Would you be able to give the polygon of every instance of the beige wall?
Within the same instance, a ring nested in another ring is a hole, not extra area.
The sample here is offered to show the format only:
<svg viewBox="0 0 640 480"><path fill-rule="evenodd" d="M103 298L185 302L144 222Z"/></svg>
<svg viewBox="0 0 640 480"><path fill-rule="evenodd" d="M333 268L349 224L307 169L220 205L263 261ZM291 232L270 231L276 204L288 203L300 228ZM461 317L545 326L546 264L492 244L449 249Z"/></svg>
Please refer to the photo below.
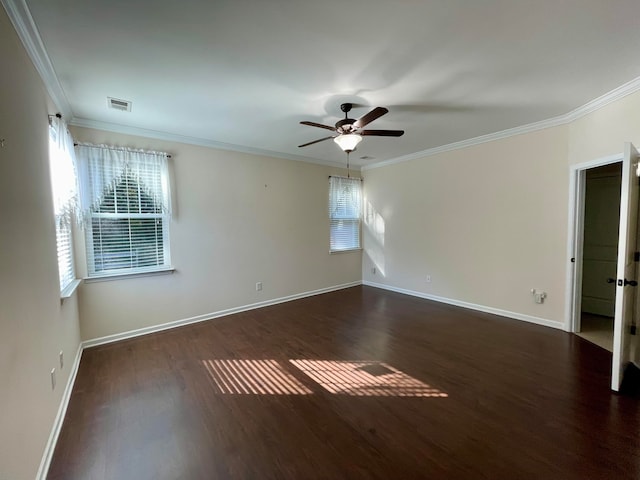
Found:
<svg viewBox="0 0 640 480"><path fill-rule="evenodd" d="M640 148L640 92L637 92L622 99L604 107L591 114L573 122L570 126L570 153L569 160L571 164L577 164L623 152L624 142L633 142L636 148ZM636 335L632 340L631 350L633 361L640 367L640 335ZM636 318L636 324L640 319Z"/></svg>
<svg viewBox="0 0 640 480"><path fill-rule="evenodd" d="M72 297L61 304L59 296L55 231L48 164L48 140L47 113L54 113L39 77L4 12L0 7L0 138L5 140L5 147L0 149L0 436L0 478L14 480L33 479L36 475L80 341L76 298ZM52 391L49 370L56 367L58 386ZM59 368L57 353L64 350L66 363L63 369Z"/></svg>
<svg viewBox="0 0 640 480"><path fill-rule="evenodd" d="M167 275L89 283L81 286L80 305L83 339L91 339L287 296L361 280L361 254L357 252L329 255L329 224L327 211L329 174L345 174L340 170L313 164L232 152L81 128L73 128L75 140L166 151L172 154L171 162L174 179L175 214L171 226L171 258L177 272ZM255 282L263 282L263 290L256 293Z"/></svg>
<svg viewBox="0 0 640 480"><path fill-rule="evenodd" d="M640 148L640 91L623 98L571 123L569 127L569 164L577 164L616 154L623 153L624 142L633 142L637 148Z"/></svg>
<svg viewBox="0 0 640 480"><path fill-rule="evenodd" d="M557 322L563 321L568 189L567 146L567 128L562 126L492 142L416 160L364 171L365 203L368 207L365 220L365 253L363 261L363 280ZM549 293L544 304L535 304L530 291L533 287ZM431 275L431 284L426 281L427 275ZM371 270L375 265L377 271L374 275Z"/></svg>
<svg viewBox="0 0 640 480"><path fill-rule="evenodd" d="M568 124L403 163L365 170L365 195L369 210L365 214L365 251L363 261L363 280L434 296L558 322L565 323L567 240L569 169L571 165L621 153L625 142L640 143L640 92L627 96ZM530 294L530 288L541 288L549 294L543 305L534 304ZM640 337L636 337L635 359L640 365ZM431 283L426 282L427 275L431 275Z"/></svg>
<svg viewBox="0 0 640 480"><path fill-rule="evenodd" d="M629 96L567 125L364 172L367 207L364 260L358 252L328 255L327 175L337 171L325 167L77 128L77 140L165 150L174 154L176 215L171 227L172 259L177 271L170 275L90 283L80 288L79 299L59 300L54 229L47 160L47 114L55 112L39 78L5 14L0 9L0 136L6 143L0 150L0 381L0 479L34 479L56 415L80 339L79 313L82 320L82 338L89 339L364 279L370 281L559 322L564 321L568 174L567 166L620 152L624 141L640 142L640 92ZM547 291L549 296L543 306L533 303L529 290L533 287ZM58 387L51 391L49 371L57 368ZM60 372L57 352L65 352L66 365ZM255 292L256 281L264 282L264 291Z"/></svg>

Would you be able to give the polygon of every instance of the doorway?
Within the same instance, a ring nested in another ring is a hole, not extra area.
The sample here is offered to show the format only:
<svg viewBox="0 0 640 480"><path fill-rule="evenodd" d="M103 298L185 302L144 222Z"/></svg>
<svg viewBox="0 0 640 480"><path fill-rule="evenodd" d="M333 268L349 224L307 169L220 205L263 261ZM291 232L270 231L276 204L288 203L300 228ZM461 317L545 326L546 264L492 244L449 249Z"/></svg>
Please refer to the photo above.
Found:
<svg viewBox="0 0 640 480"><path fill-rule="evenodd" d="M611 213L610 200L612 185L616 183L610 176L616 175L618 169L622 170L624 153L586 162L570 167L569 229L568 248L571 268L567 271L567 289L569 293L566 305L567 331L575 333L586 339L591 329L609 333L609 317L611 313L610 306L606 307L608 299L615 298L616 293L615 284L608 284L606 280L616 276L615 268L610 276L605 274L611 273L605 263L592 259L592 252L587 251L586 276L583 282L584 258L585 220L589 222L586 233L589 245L598 242L598 235L604 228L597 228L600 223L599 218L605 217L604 211ZM618 194L616 211L613 215L613 230L618 234L614 226L620 222L620 198ZM583 289L586 289L587 305L585 309L585 329L582 324L583 316ZM596 186L589 189L589 219L586 215L587 181L589 177L589 186ZM608 340L602 340L607 343L605 348L611 350L611 345ZM595 333L596 338L605 336ZM599 326L589 324L599 322ZM606 249L610 255L612 249ZM595 257L602 256L601 251ZM607 293L606 287L612 287ZM618 249L616 240L616 255ZM587 250L593 250L590 245ZM590 313L595 310L600 313ZM594 341L593 335L589 341Z"/></svg>
<svg viewBox="0 0 640 480"><path fill-rule="evenodd" d="M583 281L583 269L589 267L583 264L585 249L585 205L587 185L587 174L589 170L617 163L621 165L622 173L618 217L619 226L618 235L616 278L603 276L601 272L598 276L606 282L615 282L611 390L620 391L624 376L630 365L640 366L640 342L636 335L638 314L634 311L640 302L635 302L638 295L638 265L640 261L640 253L637 248L640 187L638 180L640 176L640 154L632 143L626 142L621 154L570 167L570 178L568 254L571 263L567 271L566 329L571 332L581 332L583 286L588 289L588 283ZM607 298L596 296L588 290L587 295L596 298ZM604 169L597 172L602 175ZM605 308L601 301L600 307Z"/></svg>
<svg viewBox="0 0 640 480"><path fill-rule="evenodd" d="M583 220L580 311L575 333L589 341L613 352L614 317L616 286L615 282L618 252L618 244L620 217L620 200L622 181L622 162L616 162L584 170L584 205Z"/></svg>

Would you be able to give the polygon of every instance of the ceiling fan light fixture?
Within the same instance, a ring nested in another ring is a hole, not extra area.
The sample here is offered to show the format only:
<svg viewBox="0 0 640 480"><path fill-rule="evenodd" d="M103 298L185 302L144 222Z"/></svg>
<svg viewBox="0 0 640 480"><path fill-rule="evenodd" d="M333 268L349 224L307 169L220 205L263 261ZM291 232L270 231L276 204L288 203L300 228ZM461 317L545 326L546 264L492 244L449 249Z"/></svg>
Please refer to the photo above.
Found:
<svg viewBox="0 0 640 480"><path fill-rule="evenodd" d="M358 134L343 134L334 138L334 142L339 145L342 150L346 152L350 152L354 151L356 147L362 140L362 136Z"/></svg>

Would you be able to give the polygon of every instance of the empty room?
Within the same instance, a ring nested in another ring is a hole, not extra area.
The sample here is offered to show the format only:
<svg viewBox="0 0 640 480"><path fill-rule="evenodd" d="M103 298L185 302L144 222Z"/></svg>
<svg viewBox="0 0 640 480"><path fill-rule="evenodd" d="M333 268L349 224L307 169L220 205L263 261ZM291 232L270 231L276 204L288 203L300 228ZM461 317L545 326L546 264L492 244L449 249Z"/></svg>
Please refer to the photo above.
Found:
<svg viewBox="0 0 640 480"><path fill-rule="evenodd" d="M639 193L640 103L640 3L634 0L501 1L200 1L0 0L0 409L0 480L279 479L640 479Z"/></svg>

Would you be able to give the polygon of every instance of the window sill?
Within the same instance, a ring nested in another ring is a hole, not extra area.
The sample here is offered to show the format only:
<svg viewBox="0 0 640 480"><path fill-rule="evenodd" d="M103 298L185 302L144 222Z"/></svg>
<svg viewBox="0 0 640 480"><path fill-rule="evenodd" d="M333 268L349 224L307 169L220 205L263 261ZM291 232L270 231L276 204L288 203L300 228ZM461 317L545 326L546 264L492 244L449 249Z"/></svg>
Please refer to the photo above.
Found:
<svg viewBox="0 0 640 480"><path fill-rule="evenodd" d="M345 253L362 251L363 250L360 246L359 248L355 248L342 250L336 250L332 251L330 250L329 254L331 255L336 254L340 254Z"/></svg>
<svg viewBox="0 0 640 480"><path fill-rule="evenodd" d="M80 279L75 279L61 291L60 296L61 301L63 301L71 297L82 282L82 280Z"/></svg>
<svg viewBox="0 0 640 480"><path fill-rule="evenodd" d="M108 281L128 279L143 277L172 274L176 271L174 267L169 267L159 270L155 270L142 272L124 273L119 273L99 275L84 278L85 283L90 283Z"/></svg>

